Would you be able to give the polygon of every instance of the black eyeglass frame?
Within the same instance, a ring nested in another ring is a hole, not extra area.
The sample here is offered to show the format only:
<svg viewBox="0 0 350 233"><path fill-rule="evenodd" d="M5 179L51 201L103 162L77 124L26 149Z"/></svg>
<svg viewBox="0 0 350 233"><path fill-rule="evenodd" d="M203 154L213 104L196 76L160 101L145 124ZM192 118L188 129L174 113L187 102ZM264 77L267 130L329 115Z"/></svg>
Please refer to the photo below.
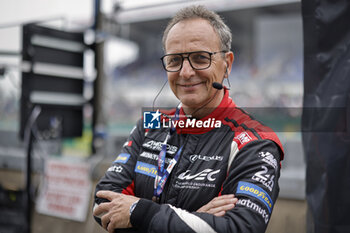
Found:
<svg viewBox="0 0 350 233"><path fill-rule="evenodd" d="M159 59L162 61L163 68L168 72L177 72L181 70L183 66L183 63L186 57L189 62L190 66L195 70L202 70L207 69L211 66L212 60L212 56L219 53L226 53L229 51L223 50L214 52L204 51L197 51L182 53L180 53L166 54ZM207 67L203 68L198 68L200 69L193 67L193 66L189 58L190 55L194 53L204 53L202 52L209 54L209 63ZM164 62L164 58L170 55L180 55L182 59L181 64L178 70L174 71L169 71L166 67L165 63ZM187 54L187 56L184 56L184 54Z"/></svg>

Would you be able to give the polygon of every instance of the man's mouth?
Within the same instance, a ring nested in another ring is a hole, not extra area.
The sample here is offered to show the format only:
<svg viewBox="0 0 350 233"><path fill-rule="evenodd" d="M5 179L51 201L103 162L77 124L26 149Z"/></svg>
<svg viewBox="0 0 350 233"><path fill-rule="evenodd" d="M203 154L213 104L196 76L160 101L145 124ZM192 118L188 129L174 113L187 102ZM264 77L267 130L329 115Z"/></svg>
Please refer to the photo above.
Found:
<svg viewBox="0 0 350 233"><path fill-rule="evenodd" d="M196 86L201 84L202 83L197 83L195 84L179 84L180 86L188 88Z"/></svg>
<svg viewBox="0 0 350 233"><path fill-rule="evenodd" d="M192 87L196 85L197 85L199 84L194 84L192 85L184 85L184 87Z"/></svg>

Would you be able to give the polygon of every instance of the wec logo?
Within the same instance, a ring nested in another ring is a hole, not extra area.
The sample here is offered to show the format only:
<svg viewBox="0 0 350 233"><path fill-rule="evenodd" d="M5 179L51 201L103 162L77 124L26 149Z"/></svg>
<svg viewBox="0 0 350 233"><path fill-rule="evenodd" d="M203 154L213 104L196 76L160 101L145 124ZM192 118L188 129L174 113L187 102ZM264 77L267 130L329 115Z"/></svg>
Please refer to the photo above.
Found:
<svg viewBox="0 0 350 233"><path fill-rule="evenodd" d="M188 170L182 173L178 176L178 179L183 180L202 180L206 179L210 181L214 181L217 179L214 177L212 177L216 174L220 172L220 169L216 170L210 169L206 169L196 174L192 175L190 174L190 170Z"/></svg>

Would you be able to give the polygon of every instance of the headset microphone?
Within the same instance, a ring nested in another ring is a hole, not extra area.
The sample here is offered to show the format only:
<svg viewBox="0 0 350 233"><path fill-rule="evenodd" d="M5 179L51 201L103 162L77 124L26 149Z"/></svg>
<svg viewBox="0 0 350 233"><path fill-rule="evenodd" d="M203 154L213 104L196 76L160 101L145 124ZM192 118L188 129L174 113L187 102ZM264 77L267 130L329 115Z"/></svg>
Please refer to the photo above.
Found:
<svg viewBox="0 0 350 233"><path fill-rule="evenodd" d="M212 84L213 88L214 88L218 90L219 90L223 89L223 85L217 82L213 82Z"/></svg>
<svg viewBox="0 0 350 233"><path fill-rule="evenodd" d="M218 89L216 90L220 90L223 89L224 85L223 87L222 83L214 82L212 84L213 88ZM228 69L227 68L228 64L226 67L226 71L223 79L224 81L225 75L229 74L228 73ZM229 90L230 90L230 88L226 88ZM228 81L229 83L229 80Z"/></svg>

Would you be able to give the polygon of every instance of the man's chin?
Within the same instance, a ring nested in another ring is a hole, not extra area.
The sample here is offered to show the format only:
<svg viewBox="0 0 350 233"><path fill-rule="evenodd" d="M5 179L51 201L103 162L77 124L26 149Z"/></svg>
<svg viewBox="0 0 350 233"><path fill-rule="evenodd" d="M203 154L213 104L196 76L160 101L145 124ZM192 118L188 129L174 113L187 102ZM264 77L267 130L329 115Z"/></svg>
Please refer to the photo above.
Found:
<svg viewBox="0 0 350 233"><path fill-rule="evenodd" d="M185 98L180 100L182 104L185 108L196 109L199 107L201 107L203 105L202 101L201 101L197 99L192 99L194 98L190 99Z"/></svg>

